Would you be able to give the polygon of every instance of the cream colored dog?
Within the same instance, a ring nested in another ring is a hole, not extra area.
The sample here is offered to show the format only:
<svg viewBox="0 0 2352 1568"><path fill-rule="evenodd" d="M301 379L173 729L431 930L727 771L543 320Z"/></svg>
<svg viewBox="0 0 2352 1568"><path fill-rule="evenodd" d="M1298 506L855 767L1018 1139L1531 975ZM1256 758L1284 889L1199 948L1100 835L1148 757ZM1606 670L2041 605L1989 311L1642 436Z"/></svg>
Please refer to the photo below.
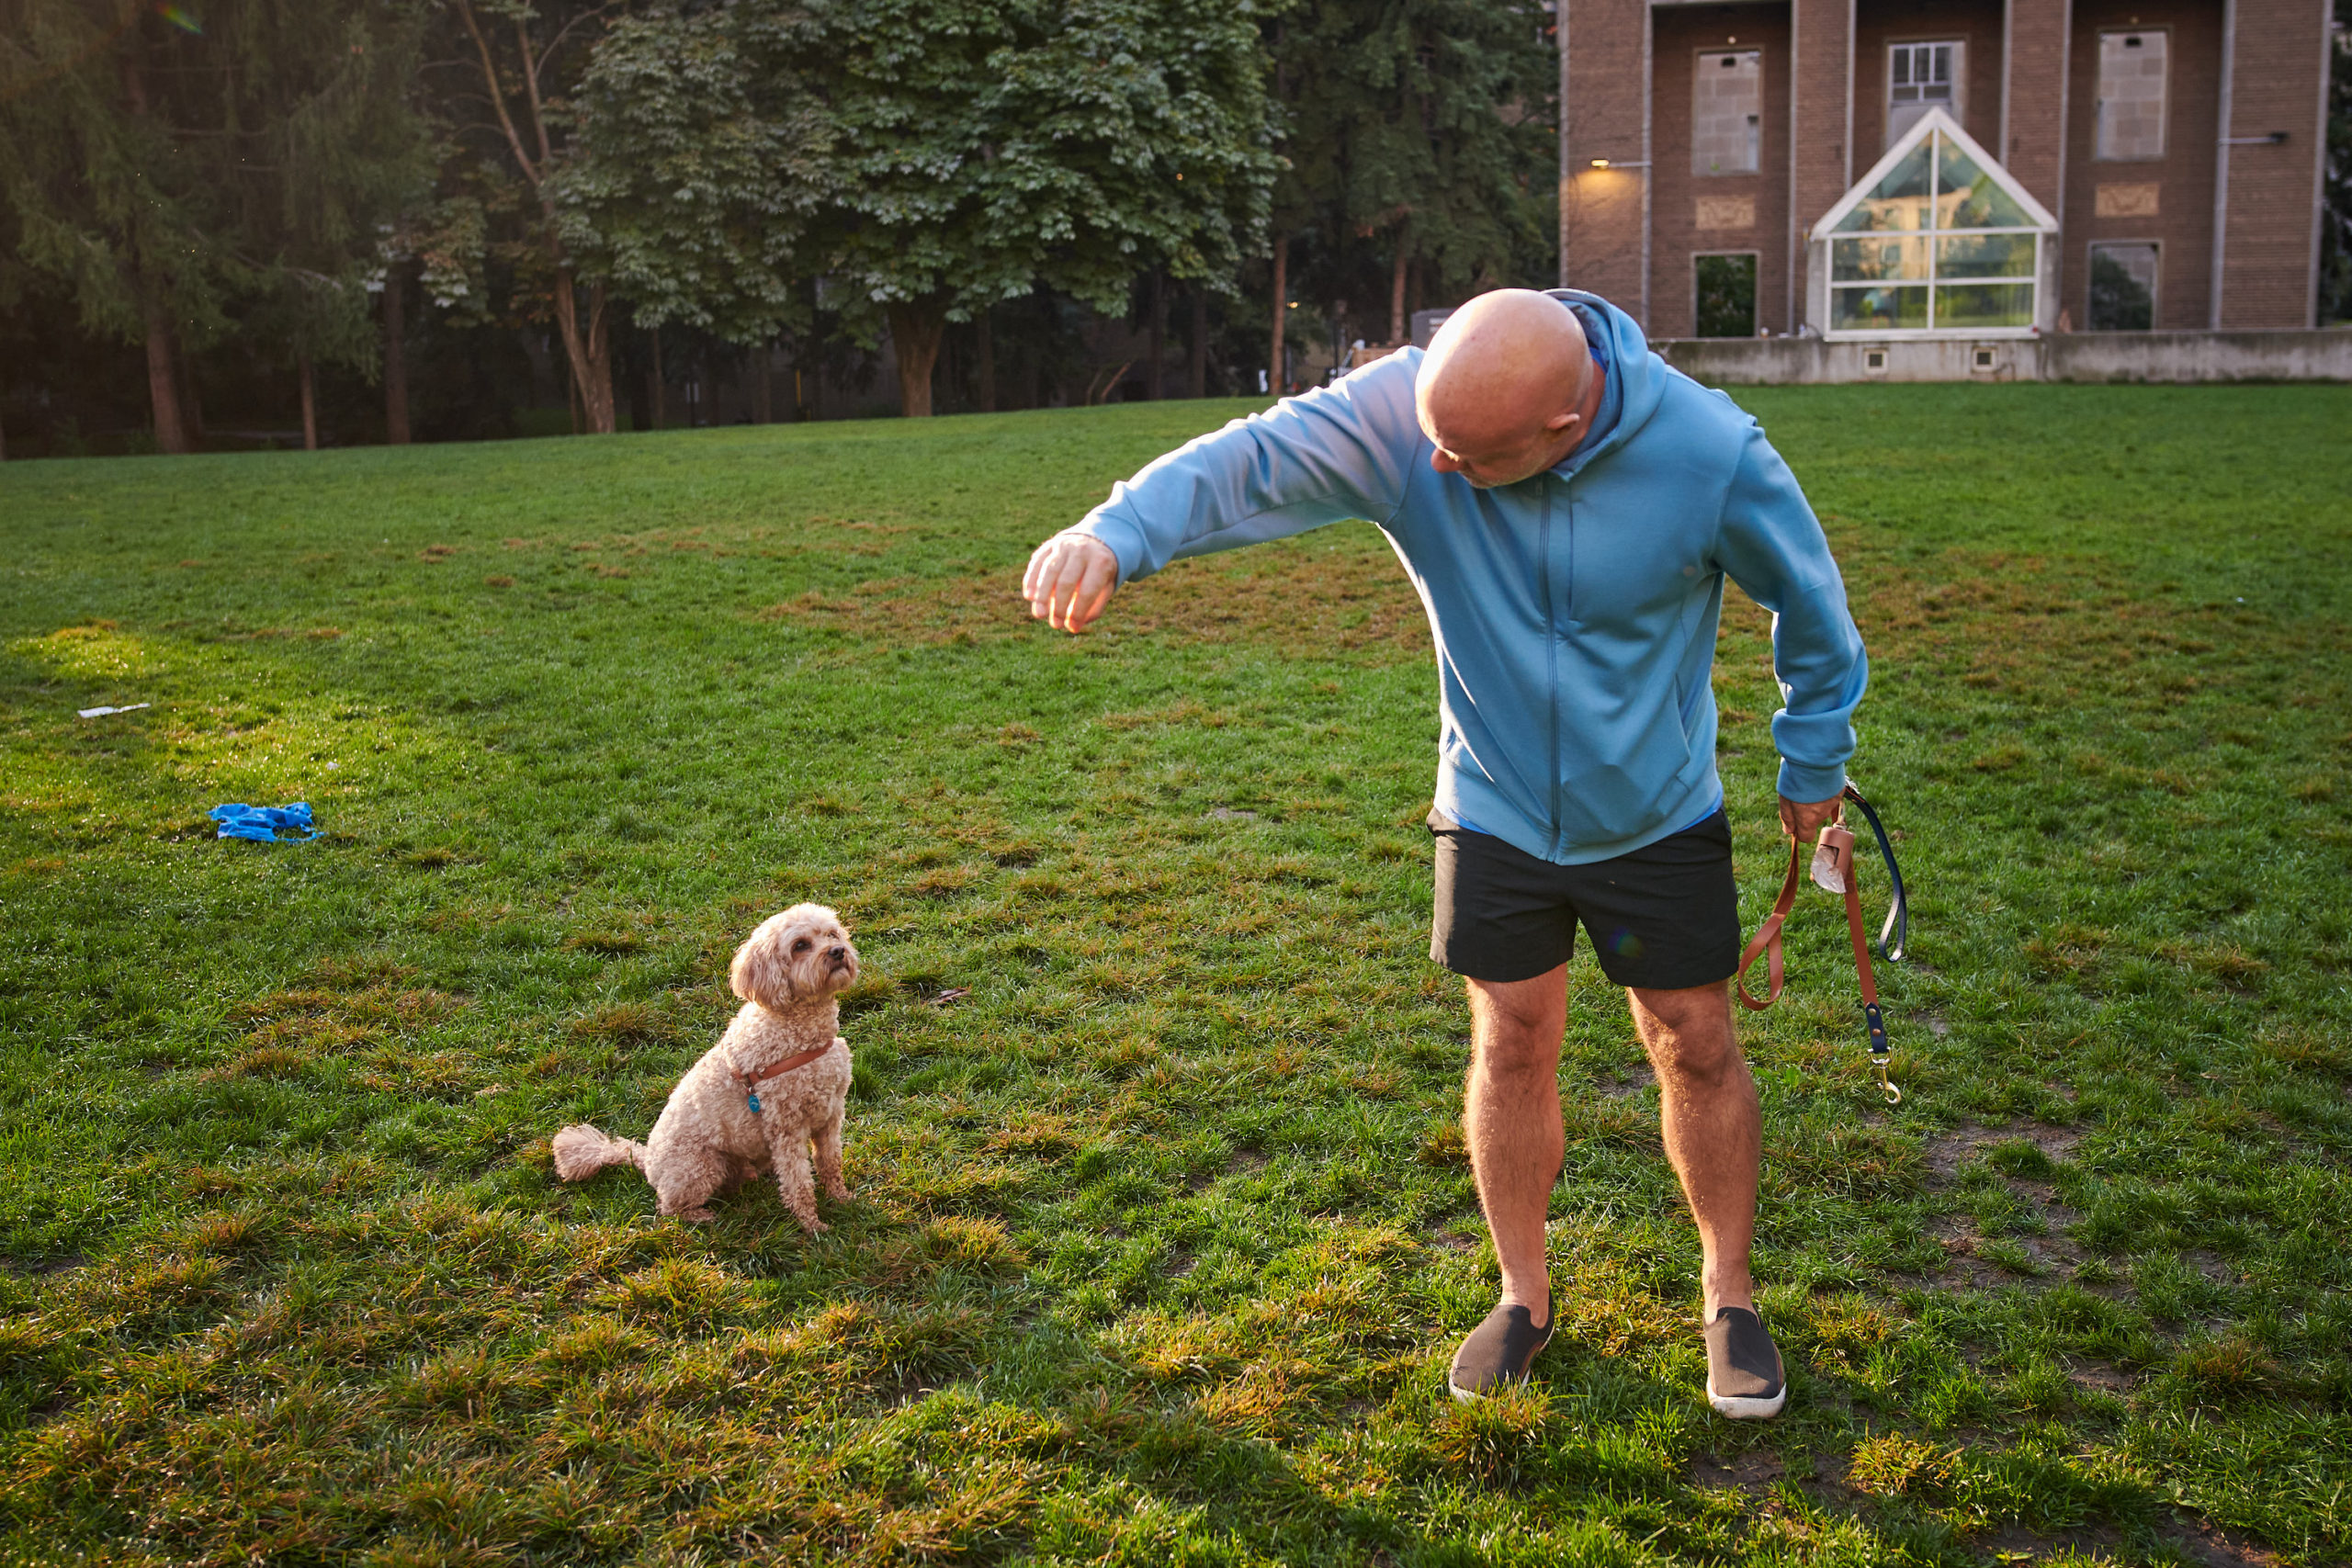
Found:
<svg viewBox="0 0 2352 1568"><path fill-rule="evenodd" d="M608 1136L586 1123L565 1126L551 1141L556 1172L562 1180L578 1181L610 1165L634 1164L656 1190L659 1213L701 1224L714 1218L706 1201L773 1168L783 1201L812 1235L828 1228L817 1218L809 1158L813 1142L816 1177L834 1201L852 1197L842 1178L842 1135L852 1055L838 1030L838 993L858 978L859 957L834 910L803 902L764 920L735 953L730 968L730 987L745 1002L718 1043L681 1079L644 1145Z"/></svg>

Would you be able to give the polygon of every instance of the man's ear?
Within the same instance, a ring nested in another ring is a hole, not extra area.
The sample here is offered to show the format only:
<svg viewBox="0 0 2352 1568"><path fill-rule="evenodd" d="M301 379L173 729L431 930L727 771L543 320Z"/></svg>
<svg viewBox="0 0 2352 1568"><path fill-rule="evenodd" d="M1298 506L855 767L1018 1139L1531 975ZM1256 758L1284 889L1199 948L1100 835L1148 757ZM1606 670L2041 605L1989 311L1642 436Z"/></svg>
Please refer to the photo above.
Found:
<svg viewBox="0 0 2352 1568"><path fill-rule="evenodd" d="M1546 422L1545 430L1554 435L1563 434L1580 422L1582 417L1579 412L1572 410L1553 416Z"/></svg>

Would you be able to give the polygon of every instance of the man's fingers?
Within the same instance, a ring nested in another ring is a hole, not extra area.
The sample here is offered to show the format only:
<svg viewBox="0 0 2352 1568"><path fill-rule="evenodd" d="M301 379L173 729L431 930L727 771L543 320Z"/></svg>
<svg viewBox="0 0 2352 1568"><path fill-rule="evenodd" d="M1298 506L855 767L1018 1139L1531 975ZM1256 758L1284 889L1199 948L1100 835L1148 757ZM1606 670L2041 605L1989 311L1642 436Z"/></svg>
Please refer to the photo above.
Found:
<svg viewBox="0 0 2352 1568"><path fill-rule="evenodd" d="M1029 603L1033 617L1047 621L1054 628L1072 633L1081 629L1098 616L1117 587L1117 557L1107 547L1084 536L1057 535L1034 551L1023 575L1022 593Z"/></svg>

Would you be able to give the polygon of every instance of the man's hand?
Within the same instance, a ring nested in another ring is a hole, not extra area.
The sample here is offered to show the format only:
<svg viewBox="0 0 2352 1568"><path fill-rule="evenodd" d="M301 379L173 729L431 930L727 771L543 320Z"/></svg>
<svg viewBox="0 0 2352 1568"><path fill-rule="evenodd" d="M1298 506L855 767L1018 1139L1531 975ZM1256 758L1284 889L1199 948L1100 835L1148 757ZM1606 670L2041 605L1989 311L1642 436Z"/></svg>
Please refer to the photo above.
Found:
<svg viewBox="0 0 2352 1568"><path fill-rule="evenodd" d="M1785 831L1800 842L1809 842L1817 838L1820 829L1833 818L1842 797L1842 790L1839 795L1816 802L1800 804L1784 795L1779 796L1779 816Z"/></svg>
<svg viewBox="0 0 2352 1568"><path fill-rule="evenodd" d="M1096 537L1066 531L1048 539L1035 550L1024 573L1022 593L1029 602L1033 617L1046 620L1057 629L1077 634L1099 616L1117 585L1118 565L1114 553Z"/></svg>

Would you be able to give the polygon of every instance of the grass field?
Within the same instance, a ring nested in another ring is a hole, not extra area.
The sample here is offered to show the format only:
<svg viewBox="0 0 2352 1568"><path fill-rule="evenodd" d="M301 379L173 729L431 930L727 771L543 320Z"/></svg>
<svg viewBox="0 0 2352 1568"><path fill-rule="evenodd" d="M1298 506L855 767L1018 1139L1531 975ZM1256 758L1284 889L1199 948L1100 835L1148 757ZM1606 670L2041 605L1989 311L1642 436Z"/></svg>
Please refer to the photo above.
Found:
<svg viewBox="0 0 2352 1568"><path fill-rule="evenodd" d="M1618 997L1580 954L1564 1069L1571 1147L1551 1227L1563 1328L1526 1396L1457 1408L1442 1371L1494 1288L1456 1122L1467 1015L1425 953L1434 683L1418 607L1368 526L1175 567L1076 641L1031 630L1010 592L1027 547L1154 453L1236 410L1202 404L454 447L8 465L0 494L0 1561L390 1564L891 1561L1180 1563L2344 1562L2352 1557L2352 390L1962 387L1750 393L1828 524L1874 660L1856 773L1902 832L1918 961L1883 973L1908 1100L1889 1114L1868 1079L1834 901L1800 906L1787 1000L1743 1030L1764 1092L1760 1277L1794 1388L1781 1420L1736 1428L1704 1406L1694 1238L1659 1154L1655 1099ZM729 1012L724 958L760 915L810 896L844 912L869 962L844 1025L857 1055L846 1204L814 1243L758 1188L702 1230L658 1223L634 1173L556 1184L546 1140L570 1119L638 1135ZM1749 924L1776 890L1764 616L1740 599L1720 649L1724 759ZM209 806L311 800L326 836L281 848L214 840Z"/></svg>

